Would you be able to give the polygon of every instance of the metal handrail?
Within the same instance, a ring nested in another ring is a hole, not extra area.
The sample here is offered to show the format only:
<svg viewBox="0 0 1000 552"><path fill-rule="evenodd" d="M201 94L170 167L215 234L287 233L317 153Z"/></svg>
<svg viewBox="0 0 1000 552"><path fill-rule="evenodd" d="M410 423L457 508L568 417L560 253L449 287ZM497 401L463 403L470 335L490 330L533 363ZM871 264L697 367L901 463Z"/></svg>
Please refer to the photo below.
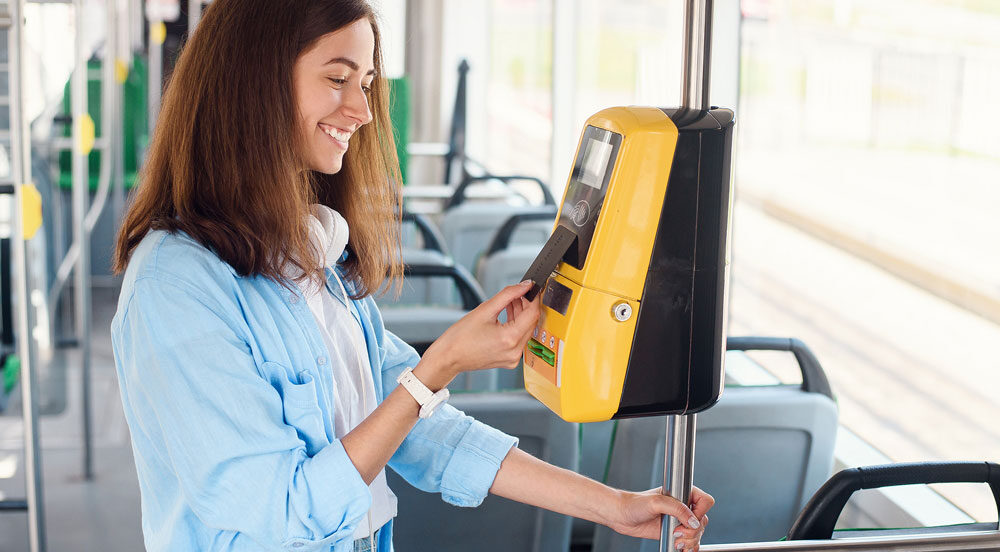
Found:
<svg viewBox="0 0 1000 552"><path fill-rule="evenodd" d="M916 552L938 552L992 550L1000 550L1000 531L974 531L970 532L950 532L932 535L867 536L827 540L810 540L704 545L700 547L703 552L873 552L899 551Z"/></svg>
<svg viewBox="0 0 1000 552"><path fill-rule="evenodd" d="M5 22L9 29L8 36L11 160L11 173L14 190L12 236L12 262L17 301L17 350L21 365L21 387L26 497L23 506L27 512L28 540L30 552L44 552L46 548L40 443L37 432L38 406L35 380L36 342L32 332L35 322L35 314L29 293L29 274L26 242L24 233L23 188L30 179L30 140L23 111L23 59L24 31L23 0L10 0L7 5ZM19 508L23 504L10 504Z"/></svg>

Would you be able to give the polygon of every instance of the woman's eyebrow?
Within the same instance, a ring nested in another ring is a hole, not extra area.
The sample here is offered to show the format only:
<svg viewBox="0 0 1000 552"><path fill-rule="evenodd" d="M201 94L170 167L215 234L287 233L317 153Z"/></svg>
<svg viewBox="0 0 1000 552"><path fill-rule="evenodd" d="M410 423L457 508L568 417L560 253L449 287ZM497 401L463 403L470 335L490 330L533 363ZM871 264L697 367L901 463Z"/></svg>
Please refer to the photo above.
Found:
<svg viewBox="0 0 1000 552"><path fill-rule="evenodd" d="M345 65L355 71L358 71L360 67L358 63L348 58L342 57L337 57L329 60L323 65L328 65L338 63ZM366 75L375 75L375 70L371 68Z"/></svg>

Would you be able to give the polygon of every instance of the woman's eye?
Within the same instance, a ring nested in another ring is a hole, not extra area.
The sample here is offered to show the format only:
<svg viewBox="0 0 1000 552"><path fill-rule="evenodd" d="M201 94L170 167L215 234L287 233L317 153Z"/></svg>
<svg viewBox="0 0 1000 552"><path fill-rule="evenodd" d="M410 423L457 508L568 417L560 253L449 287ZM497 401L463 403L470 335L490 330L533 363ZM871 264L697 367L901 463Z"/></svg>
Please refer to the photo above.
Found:
<svg viewBox="0 0 1000 552"><path fill-rule="evenodd" d="M346 84L347 83L347 79L337 78L330 78L327 80L329 80L334 84L338 86L342 86Z"/></svg>

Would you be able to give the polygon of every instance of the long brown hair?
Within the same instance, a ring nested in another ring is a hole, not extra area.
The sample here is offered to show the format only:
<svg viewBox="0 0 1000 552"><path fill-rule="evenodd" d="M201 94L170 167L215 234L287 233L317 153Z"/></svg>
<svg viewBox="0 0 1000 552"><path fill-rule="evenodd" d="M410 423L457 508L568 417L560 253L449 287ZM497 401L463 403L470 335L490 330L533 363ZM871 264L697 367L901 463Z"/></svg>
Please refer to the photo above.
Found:
<svg viewBox="0 0 1000 552"><path fill-rule="evenodd" d="M113 258L114 273L123 272L135 247L150 229L182 231L209 248L242 275L261 275L281 282L284 263L291 262L306 274L317 276L317 254L310 245L306 223L309 203L318 201L339 211L350 225L349 257L345 268L357 299L380 289L385 280L398 281L403 271L399 257L400 177L388 111L388 84L384 77L380 35L372 8L363 0L217 0L211 4L180 55L163 98L160 115L142 171L141 182L119 232ZM301 170L297 108L294 101L292 70L296 59L320 37L362 19L370 20L375 38L374 64L376 73L368 99L373 121L357 130L338 174L328 175Z"/></svg>

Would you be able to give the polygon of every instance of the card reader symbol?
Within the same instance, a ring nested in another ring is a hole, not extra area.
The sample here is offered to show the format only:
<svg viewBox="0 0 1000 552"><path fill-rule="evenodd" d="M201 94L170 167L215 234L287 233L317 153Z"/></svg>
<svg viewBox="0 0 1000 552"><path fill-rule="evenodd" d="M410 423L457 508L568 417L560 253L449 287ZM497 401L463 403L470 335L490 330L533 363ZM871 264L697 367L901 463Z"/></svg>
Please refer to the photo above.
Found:
<svg viewBox="0 0 1000 552"><path fill-rule="evenodd" d="M584 200L580 200L574 207L571 216L572 220L576 226L581 227L586 224L590 217L590 206L588 202Z"/></svg>

